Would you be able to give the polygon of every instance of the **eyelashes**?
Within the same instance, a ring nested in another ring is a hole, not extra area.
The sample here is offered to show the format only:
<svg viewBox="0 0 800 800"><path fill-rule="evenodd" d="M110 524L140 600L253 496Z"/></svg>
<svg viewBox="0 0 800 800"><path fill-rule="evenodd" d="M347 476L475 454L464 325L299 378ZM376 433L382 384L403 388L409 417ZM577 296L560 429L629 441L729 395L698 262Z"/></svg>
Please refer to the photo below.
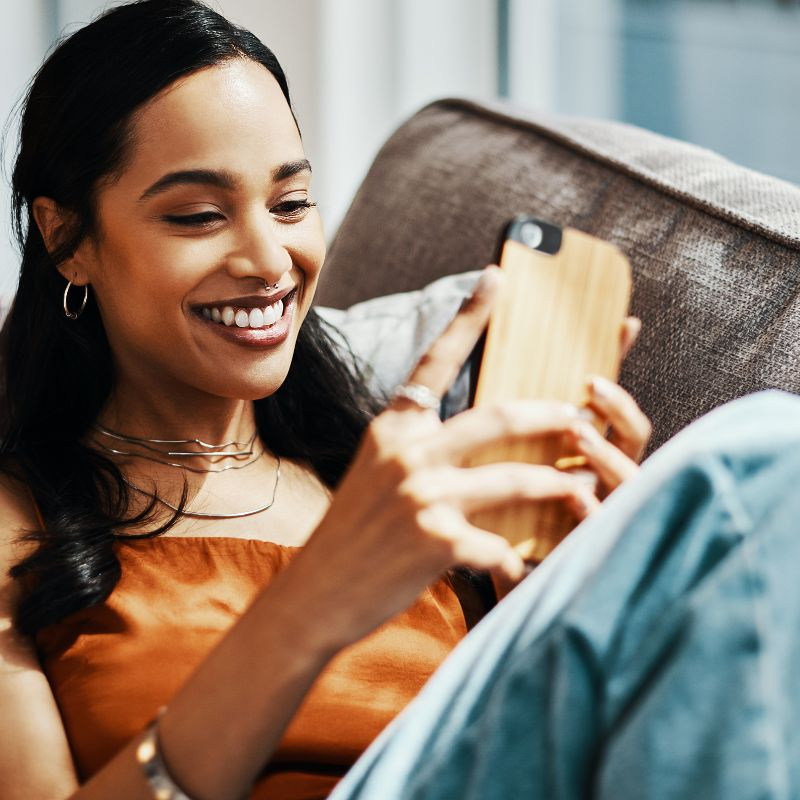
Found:
<svg viewBox="0 0 800 800"><path fill-rule="evenodd" d="M164 215L161 219L170 224L187 228L207 228L212 227L219 222L224 221L225 217L218 211L207 211L185 215ZM317 205L317 203L305 200L291 200L285 201L271 208L270 213L284 219L298 219L303 217L309 210Z"/></svg>
<svg viewBox="0 0 800 800"><path fill-rule="evenodd" d="M217 212L203 212L199 213L186 215L164 215L161 219L171 224L187 227L205 227L210 225L219 220L223 219L222 215Z"/></svg>
<svg viewBox="0 0 800 800"><path fill-rule="evenodd" d="M285 217L300 216L304 215L307 210L318 205L308 200L290 200L277 205L271 209L271 213L277 213Z"/></svg>

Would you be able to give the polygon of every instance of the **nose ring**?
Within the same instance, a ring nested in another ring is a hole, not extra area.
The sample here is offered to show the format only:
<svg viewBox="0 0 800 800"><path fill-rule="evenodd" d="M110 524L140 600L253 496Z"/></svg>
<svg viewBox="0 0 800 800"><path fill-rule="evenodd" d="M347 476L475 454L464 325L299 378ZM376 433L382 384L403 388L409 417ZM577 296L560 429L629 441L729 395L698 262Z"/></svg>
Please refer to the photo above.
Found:
<svg viewBox="0 0 800 800"><path fill-rule="evenodd" d="M264 279L265 290L272 289L278 289L279 287L279 282L277 282L271 285L265 280Z"/></svg>

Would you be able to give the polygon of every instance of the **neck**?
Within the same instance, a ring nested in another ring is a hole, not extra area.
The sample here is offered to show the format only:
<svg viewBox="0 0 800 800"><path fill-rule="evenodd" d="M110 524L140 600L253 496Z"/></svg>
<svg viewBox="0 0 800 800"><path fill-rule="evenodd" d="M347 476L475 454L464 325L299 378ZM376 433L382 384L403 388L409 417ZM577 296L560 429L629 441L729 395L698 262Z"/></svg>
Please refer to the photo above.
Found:
<svg viewBox="0 0 800 800"><path fill-rule="evenodd" d="M141 387L134 392L127 392L120 386L112 394L97 421L102 426L129 436L164 439L183 440L199 439L209 443L219 443L232 441L244 442L251 438L256 429L254 403L249 400L223 398L197 393L191 398L176 398L168 393L142 391Z"/></svg>

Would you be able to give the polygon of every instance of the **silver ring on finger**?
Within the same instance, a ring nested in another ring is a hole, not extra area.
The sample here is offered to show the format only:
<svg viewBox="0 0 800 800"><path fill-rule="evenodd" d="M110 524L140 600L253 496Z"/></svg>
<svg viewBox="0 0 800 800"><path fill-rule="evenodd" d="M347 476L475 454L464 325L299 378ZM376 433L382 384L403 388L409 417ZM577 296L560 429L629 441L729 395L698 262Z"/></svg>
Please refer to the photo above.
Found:
<svg viewBox="0 0 800 800"><path fill-rule="evenodd" d="M407 399L423 410L433 410L438 416L441 411L441 399L429 388L421 384L415 383L408 383L398 386L395 390L394 397Z"/></svg>

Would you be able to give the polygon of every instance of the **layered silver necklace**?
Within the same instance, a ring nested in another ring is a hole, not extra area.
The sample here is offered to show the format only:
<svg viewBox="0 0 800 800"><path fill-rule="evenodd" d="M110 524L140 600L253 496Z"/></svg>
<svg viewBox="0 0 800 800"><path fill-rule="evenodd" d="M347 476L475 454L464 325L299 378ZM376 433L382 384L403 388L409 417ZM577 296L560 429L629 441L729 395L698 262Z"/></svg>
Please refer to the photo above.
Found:
<svg viewBox="0 0 800 800"><path fill-rule="evenodd" d="M264 456L265 448L255 452L254 447L257 437L256 431L247 442L232 441L218 444L208 443L200 439L162 439L130 436L95 423L94 428L99 436L95 443L100 449L114 456L145 459L166 466L196 473L219 473L234 469L242 469L252 465ZM259 507L241 512L227 513L202 512L179 508L155 493L141 487L123 476L124 483L133 490L156 501L174 512L188 517L206 519L233 519L251 516L262 513L274 505L281 473L281 458L276 454L276 470L270 500ZM218 464L219 460L233 459L230 463ZM187 463L196 459L201 461L200 465ZM111 440L114 445L106 444L102 439ZM138 451L130 447L143 449Z"/></svg>

